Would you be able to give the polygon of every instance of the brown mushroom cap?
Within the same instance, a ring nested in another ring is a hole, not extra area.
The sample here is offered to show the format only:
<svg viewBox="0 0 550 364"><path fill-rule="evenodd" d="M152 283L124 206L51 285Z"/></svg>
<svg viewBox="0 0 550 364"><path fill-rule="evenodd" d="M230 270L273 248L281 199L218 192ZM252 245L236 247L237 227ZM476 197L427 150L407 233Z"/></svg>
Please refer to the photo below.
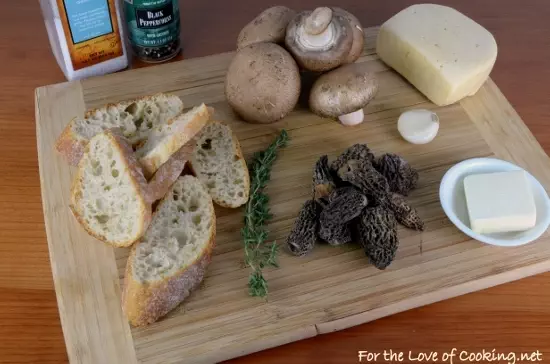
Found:
<svg viewBox="0 0 550 364"><path fill-rule="evenodd" d="M275 6L265 10L261 13L244 27L239 34L237 42L237 49L243 48L253 43L266 42L280 43L284 42L287 26L297 13L293 10L284 6Z"/></svg>
<svg viewBox="0 0 550 364"><path fill-rule="evenodd" d="M353 63L338 68L321 76L314 84L311 91L309 101L310 109L316 114L325 117L336 118L342 115L351 113L363 108L373 99L377 92L378 88L378 83L374 73L369 72L367 64L363 63Z"/></svg>
<svg viewBox="0 0 550 364"><path fill-rule="evenodd" d="M342 16L347 19L351 26L353 31L353 43L347 58L344 63L353 63L359 58L362 53L364 46L364 32L362 27L358 19L354 15L343 9L337 7L333 7L333 11L337 14Z"/></svg>
<svg viewBox="0 0 550 364"><path fill-rule="evenodd" d="M349 22L342 16L334 13L328 8L319 8L312 12L308 11L298 13L289 24L286 33L285 41L286 47L292 54L300 66L304 69L314 71L327 71L339 66L346 60L353 43L353 31ZM322 46L315 46L307 39L318 39L324 31L331 35L327 44ZM326 21L329 15L330 22Z"/></svg>
<svg viewBox="0 0 550 364"><path fill-rule="evenodd" d="M254 123L272 123L286 116L296 105L300 92L300 76L298 66L290 54L279 45L272 43L254 43L237 52L228 69L225 84L225 94L230 107L246 121Z"/></svg>

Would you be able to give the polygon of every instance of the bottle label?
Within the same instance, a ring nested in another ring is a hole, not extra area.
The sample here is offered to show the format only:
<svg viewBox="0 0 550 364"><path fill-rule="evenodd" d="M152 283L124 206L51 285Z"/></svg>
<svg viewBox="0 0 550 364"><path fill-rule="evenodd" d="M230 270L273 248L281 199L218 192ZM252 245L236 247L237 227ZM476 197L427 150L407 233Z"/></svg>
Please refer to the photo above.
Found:
<svg viewBox="0 0 550 364"><path fill-rule="evenodd" d="M136 46L153 48L164 46L178 39L180 31L180 25L178 1L168 0L125 0L125 14L128 25L128 32L131 43Z"/></svg>
<svg viewBox="0 0 550 364"><path fill-rule="evenodd" d="M123 55L123 51L116 11L115 0L57 0L60 15L66 37L70 55L74 70L85 68Z"/></svg>

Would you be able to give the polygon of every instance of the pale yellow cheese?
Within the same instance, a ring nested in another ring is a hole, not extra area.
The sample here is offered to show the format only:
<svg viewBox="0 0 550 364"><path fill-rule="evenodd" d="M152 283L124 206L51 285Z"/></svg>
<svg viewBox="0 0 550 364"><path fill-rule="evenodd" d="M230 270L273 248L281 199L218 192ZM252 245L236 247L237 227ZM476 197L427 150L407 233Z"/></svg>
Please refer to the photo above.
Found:
<svg viewBox="0 0 550 364"><path fill-rule="evenodd" d="M480 25L461 13L449 7L432 4L420 4L408 7L395 15L382 25L377 40L377 53L383 61L398 72L434 103L441 106L451 104L476 93L489 76L497 56L497 44L492 34Z"/></svg>
<svg viewBox="0 0 550 364"><path fill-rule="evenodd" d="M534 227L536 223L536 206L530 182L524 170L515 171L470 175L464 179L464 188L471 229L475 232L483 234L490 233L523 231Z"/></svg>

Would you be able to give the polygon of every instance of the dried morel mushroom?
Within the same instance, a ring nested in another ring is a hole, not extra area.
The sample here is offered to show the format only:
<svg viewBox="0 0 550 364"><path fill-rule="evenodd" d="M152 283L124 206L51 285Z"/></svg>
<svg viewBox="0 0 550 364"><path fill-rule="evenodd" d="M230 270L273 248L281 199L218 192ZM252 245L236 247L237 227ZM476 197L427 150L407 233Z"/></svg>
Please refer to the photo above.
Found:
<svg viewBox="0 0 550 364"><path fill-rule="evenodd" d="M379 157L374 163L375 168L387 179L391 191L405 196L416 187L419 176L417 171L413 169L407 161L398 155L388 153Z"/></svg>
<svg viewBox="0 0 550 364"><path fill-rule="evenodd" d="M327 155L320 157L315 166L313 174L313 199L305 203L287 241L290 251L296 255L304 255L313 248L317 238L335 246L344 244L354 240L359 241L371 263L379 269L385 269L394 259L399 244L397 232L397 221L409 228L422 231L425 227L417 211L407 203L403 196L416 187L419 175L403 158L394 154L384 154L377 160L366 144L354 144L329 165Z"/></svg>
<svg viewBox="0 0 550 364"><path fill-rule="evenodd" d="M333 246L343 245L352 241L352 236L350 228L347 223L340 224L336 222L332 221L323 220L319 222L318 237L322 240Z"/></svg>
<svg viewBox="0 0 550 364"><path fill-rule="evenodd" d="M389 186L385 177L381 174L367 161L349 160L338 170L338 175L342 180L350 183L356 187L368 197L376 204L383 204L387 203L389 191Z"/></svg>
<svg viewBox="0 0 550 364"><path fill-rule="evenodd" d="M318 224L319 211L320 207L314 200L307 200L304 204L287 239L287 245L289 249L294 255L303 256L312 250L316 241L316 232Z"/></svg>
<svg viewBox="0 0 550 364"><path fill-rule="evenodd" d="M331 202L343 195L346 194L360 192L358 193L363 193L355 187L351 185L350 186L338 187L334 190L333 191L329 196L328 202L330 203Z"/></svg>
<svg viewBox="0 0 550 364"><path fill-rule="evenodd" d="M351 160L366 161L373 162L375 158L374 154L370 150L366 144L355 144L349 148L336 159L332 162L330 167L332 171L336 172L346 163Z"/></svg>
<svg viewBox="0 0 550 364"><path fill-rule="evenodd" d="M363 211L358 226L359 241L371 263L377 268L382 270L389 266L395 257L396 252L399 244L397 233L397 226L395 217L393 212L382 206L368 208Z"/></svg>
<svg viewBox="0 0 550 364"><path fill-rule="evenodd" d="M389 208L393 211L398 222L408 228L420 231L424 231L424 224L419 215L416 209L409 205L406 201L404 197L396 193L391 193L389 201Z"/></svg>
<svg viewBox="0 0 550 364"><path fill-rule="evenodd" d="M362 211L368 204L368 200L366 196L358 190L354 188L345 187L337 189L330 195L329 202L323 209L320 216L320 222L330 222L338 224L343 224L348 222L360 215Z"/></svg>
<svg viewBox="0 0 550 364"><path fill-rule="evenodd" d="M335 187L335 184L331 174L328 162L328 157L325 155L319 158L315 165L313 175L313 195L315 200L317 201L328 198L328 197Z"/></svg>

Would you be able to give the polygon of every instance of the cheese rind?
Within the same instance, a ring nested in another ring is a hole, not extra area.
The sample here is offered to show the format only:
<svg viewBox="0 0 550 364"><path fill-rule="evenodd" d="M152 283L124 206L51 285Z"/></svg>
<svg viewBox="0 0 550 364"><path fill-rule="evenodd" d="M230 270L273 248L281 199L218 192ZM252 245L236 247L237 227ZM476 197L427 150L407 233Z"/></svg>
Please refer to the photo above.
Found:
<svg viewBox="0 0 550 364"><path fill-rule="evenodd" d="M377 53L383 61L398 72L434 103L440 106L449 105L476 93L489 76L497 57L497 44L492 34L476 22L450 7L433 4L418 4L406 8L388 20L380 29L377 41Z"/></svg>
<svg viewBox="0 0 550 364"><path fill-rule="evenodd" d="M473 231L482 234L504 232L524 231L535 226L536 222L536 207L530 183L524 171L514 171L510 172L504 172L474 175L467 176L464 180L464 187L468 212L470 220L470 226Z"/></svg>

